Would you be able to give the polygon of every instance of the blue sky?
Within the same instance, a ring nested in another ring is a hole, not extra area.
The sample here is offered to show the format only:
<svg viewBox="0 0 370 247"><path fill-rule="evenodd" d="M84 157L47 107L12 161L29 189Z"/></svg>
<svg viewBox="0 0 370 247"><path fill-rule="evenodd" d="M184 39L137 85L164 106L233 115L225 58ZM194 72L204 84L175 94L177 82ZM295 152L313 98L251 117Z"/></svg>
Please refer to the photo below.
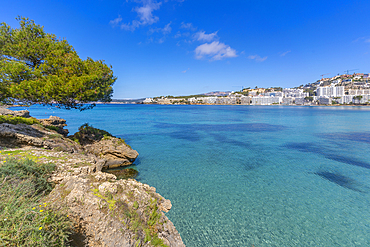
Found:
<svg viewBox="0 0 370 247"><path fill-rule="evenodd" d="M114 86L114 98L137 98L167 95L184 95L204 93L212 91L235 91L245 87L269 87L274 86L293 87L320 79L322 74L328 77L343 73L347 70L352 72L366 73L370 72L370 32L368 27L370 22L370 0L335 1L329 0L294 1L240 0L216 1L188 0L143 0L105 1L101 0L79 1L60 0L36 1L2 0L2 6L0 10L0 22L5 22L13 27L19 27L15 18L19 15L33 19L36 23L44 26L45 30L67 40L83 59L90 57L96 60L104 60L108 64L113 66L114 73L118 78Z"/></svg>

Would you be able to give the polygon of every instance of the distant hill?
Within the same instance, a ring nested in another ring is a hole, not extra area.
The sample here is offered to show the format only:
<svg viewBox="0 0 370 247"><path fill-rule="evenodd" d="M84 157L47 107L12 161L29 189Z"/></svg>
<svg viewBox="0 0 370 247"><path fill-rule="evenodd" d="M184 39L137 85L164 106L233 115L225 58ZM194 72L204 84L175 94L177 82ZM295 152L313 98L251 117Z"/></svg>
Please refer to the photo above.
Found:
<svg viewBox="0 0 370 247"><path fill-rule="evenodd" d="M212 92L206 93L203 95L210 96L225 96L229 95L230 92L231 94L231 91L224 91L226 92L222 91L216 91Z"/></svg>
<svg viewBox="0 0 370 247"><path fill-rule="evenodd" d="M114 103L129 104L136 104L141 103L146 99L144 98L140 99L111 99L113 100L109 103Z"/></svg>

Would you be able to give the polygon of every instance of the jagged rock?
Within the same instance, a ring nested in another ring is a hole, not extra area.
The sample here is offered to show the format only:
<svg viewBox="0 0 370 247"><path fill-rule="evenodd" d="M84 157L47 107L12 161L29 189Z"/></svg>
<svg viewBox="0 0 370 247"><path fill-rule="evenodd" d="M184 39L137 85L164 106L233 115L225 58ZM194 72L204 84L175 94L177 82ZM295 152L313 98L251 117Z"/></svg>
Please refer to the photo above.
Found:
<svg viewBox="0 0 370 247"><path fill-rule="evenodd" d="M55 127L57 132L65 136L67 136L69 132L67 129L64 129L65 126L67 126L66 122L67 121L59 117L55 116L51 116L47 119L38 119L42 125L46 127L50 126Z"/></svg>
<svg viewBox="0 0 370 247"><path fill-rule="evenodd" d="M64 138L63 136L52 130L47 129L39 125L34 124L34 125L19 124L15 125L6 123L2 123L0 126L0 146L7 147L18 147L31 146L40 147L73 153L74 152L81 152L82 150L78 144L67 138Z"/></svg>
<svg viewBox="0 0 370 247"><path fill-rule="evenodd" d="M57 169L49 180L57 184L49 196L49 202L61 207L67 206L72 213L70 217L76 222L75 233L72 238L83 246L127 246L132 247L136 246L147 247L152 246L150 239L154 241L161 241L169 247L184 247L181 237L172 223L163 212L168 212L172 206L170 201L157 194L155 188L132 179L120 180L113 174L102 172L103 168L131 164L139 154L131 148L122 140L103 133L98 139L96 134L91 141L83 142L83 146L63 136L55 131L38 124L30 125L1 123L0 128L0 147L25 147L16 152L16 156L25 157L35 157L41 162L56 164Z"/></svg>
<svg viewBox="0 0 370 247"><path fill-rule="evenodd" d="M105 169L131 165L138 156L138 152L126 144L124 140L115 137L106 131L98 129L88 125L89 124L85 124L80 127L78 132L76 132L73 136L69 137L78 141L83 147L86 152L93 154L98 157L104 161L102 168Z"/></svg>
<svg viewBox="0 0 370 247"><path fill-rule="evenodd" d="M7 109L3 107L0 107L0 115L9 115L17 117L23 117L28 118L30 117L29 112L30 111L24 110L18 111L14 111Z"/></svg>
<svg viewBox="0 0 370 247"><path fill-rule="evenodd" d="M59 198L64 197L68 207L72 210L70 217L78 221L80 225L83 225L83 233L86 239L87 246L108 246L112 247L119 246L151 246L146 230L151 232L151 237L156 236L163 241L163 243L170 247L184 247L181 237L174 226L164 214L161 210L165 208L166 213L170 208L171 203L155 192L155 189L149 186L132 179L111 181L97 182L96 175L100 176L100 174L90 174L90 179L86 176L68 176L51 192L49 202L58 201Z"/></svg>
<svg viewBox="0 0 370 247"><path fill-rule="evenodd" d="M112 168L131 165L138 156L138 152L132 149L126 145L124 141L118 138L112 137L105 137L99 141L83 146L86 151L95 155L101 159L105 160L103 168Z"/></svg>

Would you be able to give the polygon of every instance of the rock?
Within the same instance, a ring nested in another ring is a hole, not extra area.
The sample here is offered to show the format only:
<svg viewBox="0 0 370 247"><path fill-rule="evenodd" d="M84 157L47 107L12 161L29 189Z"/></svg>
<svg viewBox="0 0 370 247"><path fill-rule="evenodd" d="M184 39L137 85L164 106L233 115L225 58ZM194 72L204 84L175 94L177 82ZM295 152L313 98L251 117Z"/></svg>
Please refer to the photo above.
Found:
<svg viewBox="0 0 370 247"><path fill-rule="evenodd" d="M66 122L67 121L59 117L53 116L51 116L47 119L38 119L43 126L48 127L55 127L57 132L65 136L67 136L69 132L67 129L64 129L65 126L67 126Z"/></svg>
<svg viewBox="0 0 370 247"><path fill-rule="evenodd" d="M38 124L30 125L1 123L0 128L0 147L25 147L15 155L21 157L35 157L40 162L52 162L57 166L57 170L52 174L50 181L56 184L47 201L60 208L66 206L72 212L69 217L75 221L75 234L71 237L79 243L88 246L138 246L147 247L152 246L150 240L161 241L169 247L184 247L181 237L172 223L165 215L171 207L171 202L157 193L155 188L132 179L118 180L115 175L103 172L101 169L131 164L139 154L130 147L121 139L111 136L108 132L100 131L92 133L91 138L87 136L81 139L83 146L55 131ZM42 123L46 125L64 127L66 122L62 119L51 117ZM138 173L135 169L130 168L124 171L132 176ZM5 112L2 107L0 113ZM1 152L0 156L4 156Z"/></svg>
<svg viewBox="0 0 370 247"><path fill-rule="evenodd" d="M28 118L30 117L29 112L30 111L24 110L18 111L14 111L1 107L0 110L0 115L8 115L16 117L21 117Z"/></svg>
<svg viewBox="0 0 370 247"><path fill-rule="evenodd" d="M81 144L86 152L93 154L100 159L105 161L102 168L105 169L131 165L138 156L138 152L126 144L124 140L115 137L106 131L98 129L88 125L89 124L85 124L80 127L78 132L69 138L76 140Z"/></svg>
<svg viewBox="0 0 370 247"><path fill-rule="evenodd" d="M101 159L105 160L104 168L109 169L107 168L112 168L131 165L138 156L138 152L132 149L126 145L124 141L118 138L112 137L105 137L99 141L89 144L83 146L86 151L95 155Z"/></svg>
<svg viewBox="0 0 370 247"><path fill-rule="evenodd" d="M161 212L161 208L169 207L170 201L165 199L157 193L153 192L153 188L149 186L132 179L100 182L96 182L96 175L90 173L90 176L81 177L69 176L64 179L61 184L57 185L50 195L48 201L57 203L59 199L64 197L67 205L72 212L70 217L76 220L83 231L87 246L143 246L147 247L152 246L148 240L152 238L160 238L166 246L177 247L185 247L179 234L170 220ZM150 237L146 236L148 228L150 230Z"/></svg>
<svg viewBox="0 0 370 247"><path fill-rule="evenodd" d="M170 200L166 200L166 198L160 205L159 209L162 211L167 212L172 208L172 205Z"/></svg>
<svg viewBox="0 0 370 247"><path fill-rule="evenodd" d="M136 169L130 168L127 168L123 169L114 169L102 170L105 172L110 173L116 176L118 180L119 179L123 179L134 178L138 175L138 171Z"/></svg>
<svg viewBox="0 0 370 247"><path fill-rule="evenodd" d="M0 146L5 147L18 147L31 146L40 147L73 153L74 152L81 152L82 150L80 146L76 143L66 138L54 131L50 130L38 125L33 125L19 124L15 125L6 123L2 123L0 126Z"/></svg>
<svg viewBox="0 0 370 247"><path fill-rule="evenodd" d="M117 193L117 185L113 183L107 182L105 182L101 184L98 189L103 193L110 192L110 193L115 194Z"/></svg>

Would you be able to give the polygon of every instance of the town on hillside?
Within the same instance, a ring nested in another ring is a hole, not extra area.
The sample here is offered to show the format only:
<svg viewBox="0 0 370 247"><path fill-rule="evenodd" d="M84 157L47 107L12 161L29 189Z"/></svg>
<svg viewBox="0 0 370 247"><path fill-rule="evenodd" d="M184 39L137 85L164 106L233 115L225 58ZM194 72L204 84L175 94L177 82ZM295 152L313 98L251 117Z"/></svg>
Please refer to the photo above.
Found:
<svg viewBox="0 0 370 247"><path fill-rule="evenodd" d="M216 105L370 105L370 91L369 74L359 73L338 75L331 78L323 78L315 82L293 88L284 88L279 87L263 88L244 88L240 91L224 92L216 92L199 95L183 96L176 97L172 96L164 96L152 98L147 98L142 102L145 104L193 104Z"/></svg>

